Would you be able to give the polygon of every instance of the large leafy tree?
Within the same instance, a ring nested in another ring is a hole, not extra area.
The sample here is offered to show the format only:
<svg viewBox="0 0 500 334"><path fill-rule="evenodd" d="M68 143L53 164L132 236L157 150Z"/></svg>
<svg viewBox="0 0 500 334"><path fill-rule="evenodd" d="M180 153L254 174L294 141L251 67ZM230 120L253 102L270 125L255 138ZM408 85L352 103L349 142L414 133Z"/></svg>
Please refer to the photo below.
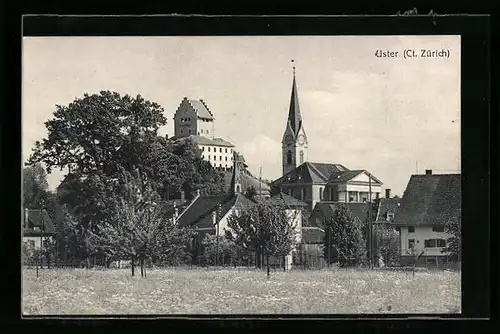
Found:
<svg viewBox="0 0 500 334"><path fill-rule="evenodd" d="M399 263L400 253L400 244L399 235L392 226L384 225L378 225L374 227L375 261L381 257L382 257L385 265L396 265Z"/></svg>
<svg viewBox="0 0 500 334"><path fill-rule="evenodd" d="M332 216L324 220L325 235L324 242L324 248L325 258L332 263L337 262L341 266L359 263L366 249L365 241L363 235L364 223L354 218L347 206L342 205L334 211Z"/></svg>
<svg viewBox="0 0 500 334"><path fill-rule="evenodd" d="M97 171L112 175L120 165L130 170L130 166L140 166L151 140L156 137L159 127L166 124L166 120L163 114L163 109L156 103L145 100L139 95L134 98L128 95L122 96L116 92L102 91L98 94L85 95L66 106L57 105L54 117L45 123L49 135L42 142L37 141L27 164L43 162L50 174L51 169L70 167L72 171L85 175Z"/></svg>
<svg viewBox="0 0 500 334"><path fill-rule="evenodd" d="M461 247L462 249L461 240L461 214L460 210L456 210L453 215L449 216L445 223L445 231L450 237L446 241L446 246L442 250L443 253L448 253L451 259L457 261L461 261Z"/></svg>

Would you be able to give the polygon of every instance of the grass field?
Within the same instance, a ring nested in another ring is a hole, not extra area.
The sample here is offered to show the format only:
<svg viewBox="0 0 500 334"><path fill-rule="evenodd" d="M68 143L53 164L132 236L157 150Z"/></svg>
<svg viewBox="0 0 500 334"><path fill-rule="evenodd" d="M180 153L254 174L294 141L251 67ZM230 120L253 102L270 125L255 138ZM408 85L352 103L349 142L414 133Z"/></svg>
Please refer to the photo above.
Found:
<svg viewBox="0 0 500 334"><path fill-rule="evenodd" d="M337 269L318 271L306 271L272 272L269 281L264 272L241 269L161 269L149 270L146 278L132 277L129 270L121 269L109 270L61 269L40 270L40 277L36 277L35 269L24 269L23 274L23 313L31 315L81 314L228 314L232 313L261 314L289 313L293 314L378 313L459 313L461 305L460 272L442 271L417 272L413 278L411 272L373 271L354 269Z"/></svg>

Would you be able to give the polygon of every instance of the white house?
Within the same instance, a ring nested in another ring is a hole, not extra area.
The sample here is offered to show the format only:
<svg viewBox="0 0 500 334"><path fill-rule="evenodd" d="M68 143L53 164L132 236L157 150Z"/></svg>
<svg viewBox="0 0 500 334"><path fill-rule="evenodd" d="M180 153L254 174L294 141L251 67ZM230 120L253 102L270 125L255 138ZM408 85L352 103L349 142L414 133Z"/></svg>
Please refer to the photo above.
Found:
<svg viewBox="0 0 500 334"><path fill-rule="evenodd" d="M27 209L27 207L24 211L23 228L23 242L27 243L31 248L36 249L40 249L42 244L45 240L52 241L55 235L54 226L52 220L48 214L45 210L35 209Z"/></svg>
<svg viewBox="0 0 500 334"><path fill-rule="evenodd" d="M427 170L425 175L412 175L401 200L399 209L394 219L393 224L400 233L401 261L403 265L412 263L412 257L416 254L421 256L417 259L417 265L438 265L448 260L448 254L442 252L450 235L445 232L445 224L447 220L460 215L461 203L461 174L432 174L432 170Z"/></svg>

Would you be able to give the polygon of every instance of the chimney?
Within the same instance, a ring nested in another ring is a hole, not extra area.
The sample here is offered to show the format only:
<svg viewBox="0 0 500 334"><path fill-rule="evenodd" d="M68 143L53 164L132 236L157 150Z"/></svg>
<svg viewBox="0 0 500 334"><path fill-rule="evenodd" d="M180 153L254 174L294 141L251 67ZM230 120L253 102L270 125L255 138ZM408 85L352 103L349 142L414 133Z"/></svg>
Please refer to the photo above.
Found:
<svg viewBox="0 0 500 334"><path fill-rule="evenodd" d="M180 197L181 201L183 201L185 200L185 194L184 190L181 190L180 194L181 198Z"/></svg>
<svg viewBox="0 0 500 334"><path fill-rule="evenodd" d="M391 189L385 189L385 196L386 198L390 198Z"/></svg>
<svg viewBox="0 0 500 334"><path fill-rule="evenodd" d="M196 194L197 197L201 196L200 195L200 189L197 189Z"/></svg>
<svg viewBox="0 0 500 334"><path fill-rule="evenodd" d="M430 169L426 169L425 172L426 175L432 175L432 170Z"/></svg>

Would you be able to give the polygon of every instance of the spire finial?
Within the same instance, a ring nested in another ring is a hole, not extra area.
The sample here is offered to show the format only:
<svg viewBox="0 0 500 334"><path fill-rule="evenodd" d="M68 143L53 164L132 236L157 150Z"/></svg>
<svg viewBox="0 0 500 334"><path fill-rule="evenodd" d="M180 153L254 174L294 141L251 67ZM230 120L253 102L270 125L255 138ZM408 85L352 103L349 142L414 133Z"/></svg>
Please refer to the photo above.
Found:
<svg viewBox="0 0 500 334"><path fill-rule="evenodd" d="M292 58L291 62L293 65L293 75L295 78L295 64L293 59Z"/></svg>

